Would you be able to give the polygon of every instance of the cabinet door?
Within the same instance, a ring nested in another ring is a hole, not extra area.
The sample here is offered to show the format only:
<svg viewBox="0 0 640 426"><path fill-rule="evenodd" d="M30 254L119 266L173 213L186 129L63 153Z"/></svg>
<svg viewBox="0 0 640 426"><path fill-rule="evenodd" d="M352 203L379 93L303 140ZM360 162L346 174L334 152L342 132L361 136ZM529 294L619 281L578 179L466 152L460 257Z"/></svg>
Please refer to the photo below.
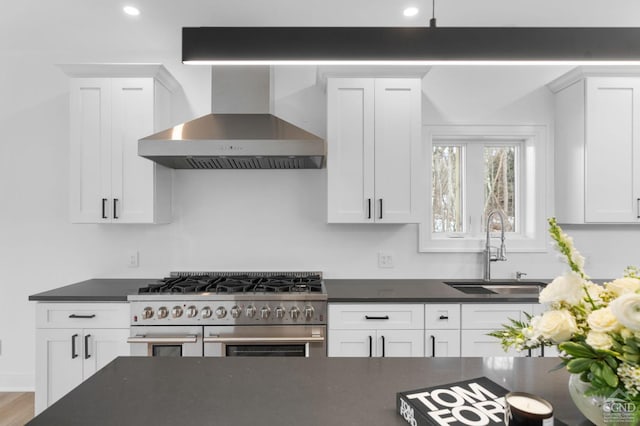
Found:
<svg viewBox="0 0 640 426"><path fill-rule="evenodd" d="M374 80L369 78L333 78L328 80L327 95L327 168L328 190L328 223L365 223L374 221L374 151Z"/></svg>
<svg viewBox="0 0 640 426"><path fill-rule="evenodd" d="M114 359L119 356L129 356L129 345L126 340L129 336L129 328L126 329L88 329L84 330L82 347L83 371L83 379L85 380Z"/></svg>
<svg viewBox="0 0 640 426"><path fill-rule="evenodd" d="M70 97L70 214L72 223L90 223L109 222L111 217L110 207L111 185L111 88L109 79L95 78L79 78L71 80Z"/></svg>
<svg viewBox="0 0 640 426"><path fill-rule="evenodd" d="M39 329L35 332L37 337L36 346L36 387L35 410L37 414L55 402L83 381L82 363L82 329Z"/></svg>
<svg viewBox="0 0 640 426"><path fill-rule="evenodd" d="M147 78L128 79L124 78L114 78L112 82L112 198L110 202L114 222L125 223L148 223L154 221L154 163L137 155L138 145L138 140L154 132L154 85L153 79Z"/></svg>
<svg viewBox="0 0 640 426"><path fill-rule="evenodd" d="M501 346L500 340L494 337L486 335L490 332L495 330L493 329L489 329L485 330L461 330L461 357L480 357L503 356L524 356L528 355L528 352L518 352L512 349L507 352L505 352Z"/></svg>
<svg viewBox="0 0 640 426"><path fill-rule="evenodd" d="M426 180L424 169L421 165L424 157L421 152L422 146L420 138L421 130L421 80L408 78L384 78L375 80L375 217L376 222L393 223L417 223L421 220L419 206L421 198L426 198L420 189Z"/></svg>
<svg viewBox="0 0 640 426"><path fill-rule="evenodd" d="M425 330L425 356L430 357L460 357L460 332L459 328L454 330Z"/></svg>
<svg viewBox="0 0 640 426"><path fill-rule="evenodd" d="M335 330L331 329L328 333L328 356L333 357L368 357L375 356L376 352L376 330Z"/></svg>
<svg viewBox="0 0 640 426"><path fill-rule="evenodd" d="M586 106L585 179L585 222L631 223L640 221L640 173L636 172L640 164L640 118L637 111L640 106L640 84L637 78L607 77L587 78L586 89Z"/></svg>
<svg viewBox="0 0 640 426"><path fill-rule="evenodd" d="M386 357L424 357L424 334L423 330L379 330L377 334L377 356Z"/></svg>

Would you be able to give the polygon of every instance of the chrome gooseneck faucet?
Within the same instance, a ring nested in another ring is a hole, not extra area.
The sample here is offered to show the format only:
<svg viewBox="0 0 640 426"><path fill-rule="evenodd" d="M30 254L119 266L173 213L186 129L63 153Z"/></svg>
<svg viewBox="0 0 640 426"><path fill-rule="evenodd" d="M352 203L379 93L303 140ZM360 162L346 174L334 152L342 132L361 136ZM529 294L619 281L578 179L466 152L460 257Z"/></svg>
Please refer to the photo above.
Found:
<svg viewBox="0 0 640 426"><path fill-rule="evenodd" d="M505 240L504 223L503 215L499 211L495 210L490 213L487 218L486 229L486 243L484 253L484 274L483 281L491 281L491 262L500 261L507 261L506 254ZM490 243L490 226L492 218L496 214L499 216L501 225L501 244L499 248L492 247ZM495 249L495 253L492 253L492 249Z"/></svg>

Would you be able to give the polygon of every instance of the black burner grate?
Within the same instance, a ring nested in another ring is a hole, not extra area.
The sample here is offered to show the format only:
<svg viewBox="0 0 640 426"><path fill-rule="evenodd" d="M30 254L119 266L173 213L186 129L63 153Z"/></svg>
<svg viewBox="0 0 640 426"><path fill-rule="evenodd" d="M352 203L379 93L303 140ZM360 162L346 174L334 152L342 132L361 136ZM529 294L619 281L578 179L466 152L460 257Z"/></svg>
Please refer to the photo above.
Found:
<svg viewBox="0 0 640 426"><path fill-rule="evenodd" d="M200 293L204 292L227 293L246 293L250 292L259 293L322 293L322 277L318 274L307 274L297 273L289 275L285 274L268 274L262 275L255 273L250 274L232 274L228 275L220 274L202 274L182 275L164 278L139 289L138 294L151 293Z"/></svg>

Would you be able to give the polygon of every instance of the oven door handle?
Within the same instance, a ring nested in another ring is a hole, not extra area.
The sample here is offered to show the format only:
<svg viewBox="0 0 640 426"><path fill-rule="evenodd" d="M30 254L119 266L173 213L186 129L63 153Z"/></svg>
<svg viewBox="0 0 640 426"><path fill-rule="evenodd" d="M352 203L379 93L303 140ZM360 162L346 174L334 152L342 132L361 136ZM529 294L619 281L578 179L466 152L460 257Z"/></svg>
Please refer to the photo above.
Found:
<svg viewBox="0 0 640 426"><path fill-rule="evenodd" d="M198 338L196 335L167 336L136 335L138 336L129 337L127 340L128 343L196 343Z"/></svg>
<svg viewBox="0 0 640 426"><path fill-rule="evenodd" d="M211 336L202 338L204 343L289 343L324 342L325 340L324 336L296 337L230 337Z"/></svg>

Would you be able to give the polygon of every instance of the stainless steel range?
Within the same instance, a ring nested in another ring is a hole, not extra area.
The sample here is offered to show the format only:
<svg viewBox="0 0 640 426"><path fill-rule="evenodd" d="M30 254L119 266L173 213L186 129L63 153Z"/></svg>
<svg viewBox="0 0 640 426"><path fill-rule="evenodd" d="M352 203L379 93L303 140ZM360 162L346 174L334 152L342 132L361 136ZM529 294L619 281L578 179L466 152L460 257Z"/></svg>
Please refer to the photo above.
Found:
<svg viewBox="0 0 640 426"><path fill-rule="evenodd" d="M326 356L326 325L327 295L320 272L173 272L170 276L139 289L138 294L129 296L131 311L131 354L146 356Z"/></svg>

